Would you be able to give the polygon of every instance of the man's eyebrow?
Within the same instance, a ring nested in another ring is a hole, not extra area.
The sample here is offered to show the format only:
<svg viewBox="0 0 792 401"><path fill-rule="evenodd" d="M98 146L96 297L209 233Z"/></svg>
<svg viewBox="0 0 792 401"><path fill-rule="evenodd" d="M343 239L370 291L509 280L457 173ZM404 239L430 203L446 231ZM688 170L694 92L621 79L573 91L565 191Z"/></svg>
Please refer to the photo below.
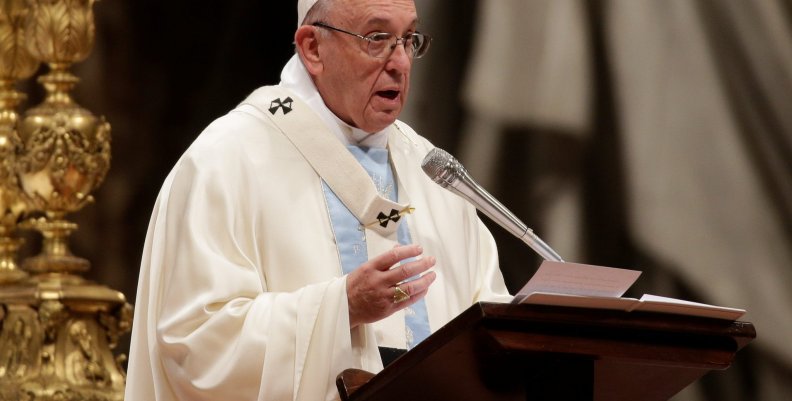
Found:
<svg viewBox="0 0 792 401"><path fill-rule="evenodd" d="M367 26L376 25L383 25L388 23L392 21L388 18L378 17L374 17L370 19L369 19L366 24ZM419 19L417 18L411 22L410 26L416 27L419 23Z"/></svg>

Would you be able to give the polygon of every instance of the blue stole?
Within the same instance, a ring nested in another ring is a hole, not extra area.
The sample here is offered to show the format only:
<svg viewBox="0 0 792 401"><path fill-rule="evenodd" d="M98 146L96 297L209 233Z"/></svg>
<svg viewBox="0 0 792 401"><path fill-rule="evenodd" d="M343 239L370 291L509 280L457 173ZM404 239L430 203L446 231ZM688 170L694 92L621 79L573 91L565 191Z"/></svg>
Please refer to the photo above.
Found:
<svg viewBox="0 0 792 401"><path fill-rule="evenodd" d="M365 231L361 223L323 181L323 191L328 207L342 268L344 274L348 274L368 260ZM354 146L347 146L348 150L353 154L372 179L380 195L395 202L398 198L398 190L389 161L388 149L382 148L370 148ZM405 326L407 342L406 346L409 350L429 336L430 332L425 300L422 299L405 309ZM397 229L397 239L400 245L406 245L412 243L407 224L407 216L402 216Z"/></svg>

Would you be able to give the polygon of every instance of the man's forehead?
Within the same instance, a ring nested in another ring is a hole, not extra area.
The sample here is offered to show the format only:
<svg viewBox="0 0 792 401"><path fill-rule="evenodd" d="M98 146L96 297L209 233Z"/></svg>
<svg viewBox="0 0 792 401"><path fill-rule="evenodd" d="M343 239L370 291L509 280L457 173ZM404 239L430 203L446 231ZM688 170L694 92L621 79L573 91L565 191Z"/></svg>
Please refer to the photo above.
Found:
<svg viewBox="0 0 792 401"><path fill-rule="evenodd" d="M395 22L411 24L417 23L417 18L415 6L413 0L340 0L345 5L338 7L342 10L338 10L341 16L347 18L357 25L361 24L367 26L380 26Z"/></svg>

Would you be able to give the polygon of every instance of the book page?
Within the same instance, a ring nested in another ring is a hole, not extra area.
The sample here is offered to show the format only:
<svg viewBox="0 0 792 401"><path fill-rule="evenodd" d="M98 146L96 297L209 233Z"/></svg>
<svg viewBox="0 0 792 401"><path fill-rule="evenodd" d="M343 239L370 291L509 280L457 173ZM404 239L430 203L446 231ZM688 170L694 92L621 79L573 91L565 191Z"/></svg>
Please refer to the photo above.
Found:
<svg viewBox="0 0 792 401"><path fill-rule="evenodd" d="M635 282L641 273L640 271L581 264L561 262L544 261L535 274L516 295L514 302L519 302L528 295L535 292L565 294L569 295L619 298Z"/></svg>
<svg viewBox="0 0 792 401"><path fill-rule="evenodd" d="M732 308L706 304L659 296L646 294L640 298L640 304L634 309L641 311L667 313L714 318L732 320L736 320L747 312L742 309Z"/></svg>
<svg viewBox="0 0 792 401"><path fill-rule="evenodd" d="M605 309L616 310L629 311L635 308L641 302L637 299L633 298L605 297L597 297L552 293L534 292L521 299L520 303L527 304L574 307L583 308Z"/></svg>

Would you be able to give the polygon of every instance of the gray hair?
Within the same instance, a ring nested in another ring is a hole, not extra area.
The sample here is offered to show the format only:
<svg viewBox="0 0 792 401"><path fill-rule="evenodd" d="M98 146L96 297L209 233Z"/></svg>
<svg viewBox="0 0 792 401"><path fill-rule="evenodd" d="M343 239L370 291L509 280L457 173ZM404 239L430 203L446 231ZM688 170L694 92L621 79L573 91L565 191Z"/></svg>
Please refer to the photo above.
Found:
<svg viewBox="0 0 792 401"><path fill-rule="evenodd" d="M328 18L331 11L338 2L337 0L318 0L316 4L313 5L307 13L303 22L302 21L302 25L310 25L316 22L327 22L327 17Z"/></svg>

